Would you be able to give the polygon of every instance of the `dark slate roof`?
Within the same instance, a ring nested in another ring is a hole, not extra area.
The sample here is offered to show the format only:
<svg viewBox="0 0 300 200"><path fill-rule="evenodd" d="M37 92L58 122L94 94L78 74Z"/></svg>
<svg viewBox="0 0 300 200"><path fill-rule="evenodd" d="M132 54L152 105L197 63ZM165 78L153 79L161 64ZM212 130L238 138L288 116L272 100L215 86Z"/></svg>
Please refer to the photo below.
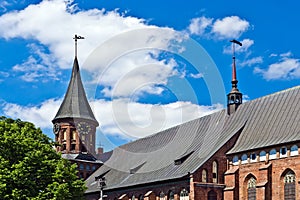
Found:
<svg viewBox="0 0 300 200"><path fill-rule="evenodd" d="M79 66L78 62L77 57L75 57L73 66L71 79L65 96L63 101L53 121L54 122L60 119L71 118L76 118L90 120L94 122L94 123L98 125L98 123L92 111L88 101L86 95L82 82L80 74Z"/></svg>
<svg viewBox="0 0 300 200"><path fill-rule="evenodd" d="M226 110L221 111L180 125L158 133L121 146L113 150L109 159L92 175L86 181L88 188L87 192L98 191L97 185L95 181L95 177L107 172L105 176L107 181L107 189L123 187L146 183L166 180L184 177L198 169L210 157L245 125L247 117L230 117L226 114Z"/></svg>
<svg viewBox="0 0 300 200"><path fill-rule="evenodd" d="M69 160L76 161L88 162L95 163L102 163L102 161L96 159L93 155L86 153L81 153L77 154L62 154L62 158Z"/></svg>
<svg viewBox="0 0 300 200"><path fill-rule="evenodd" d="M300 139L300 86L299 86L282 91L248 102L242 106L245 107L244 111L250 114L248 121L241 135L238 139L235 145L228 153L229 154L252 150L275 145L299 141Z"/></svg>
<svg viewBox="0 0 300 200"><path fill-rule="evenodd" d="M99 191L94 177L104 174L107 181L107 186L106 190L114 189L143 184L185 177L190 173L193 173L200 167L221 147L240 130L243 130L235 146L231 149L230 153L234 153L264 146L300 140L299 123L299 112L300 86L242 104L234 114L228 115L226 110L222 110L213 114L191 121L136 141L126 144L115 149L111 152L107 153L106 160L100 168L86 180L87 189L87 193Z"/></svg>

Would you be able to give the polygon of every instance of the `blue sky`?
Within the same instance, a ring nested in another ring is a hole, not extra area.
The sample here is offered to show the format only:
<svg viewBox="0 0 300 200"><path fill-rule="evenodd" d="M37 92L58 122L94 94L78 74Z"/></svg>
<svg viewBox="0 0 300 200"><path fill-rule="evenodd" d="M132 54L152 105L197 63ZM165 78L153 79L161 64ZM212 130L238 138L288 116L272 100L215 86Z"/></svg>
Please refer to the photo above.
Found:
<svg viewBox="0 0 300 200"><path fill-rule="evenodd" d="M231 69L231 39L236 39L242 42L244 46L236 48L238 85L246 101L254 99L298 85L300 81L300 43L298 38L300 31L298 24L300 20L299 3L295 1L288 3L280 1L253 1L249 2L231 1L230 3L219 0L213 2L207 1L175 1L91 0L65 1L61 0L45 1L31 1L1 0L0 5L0 82L1 114L10 117L30 121L40 127L49 137L53 138L51 121L55 115L66 91L70 76L74 54L74 34L82 35L86 39L78 41L78 57L84 84L93 109L100 126L97 130L97 145L103 145L106 150L129 141L154 133L183 122L225 108L225 95L230 91Z"/></svg>

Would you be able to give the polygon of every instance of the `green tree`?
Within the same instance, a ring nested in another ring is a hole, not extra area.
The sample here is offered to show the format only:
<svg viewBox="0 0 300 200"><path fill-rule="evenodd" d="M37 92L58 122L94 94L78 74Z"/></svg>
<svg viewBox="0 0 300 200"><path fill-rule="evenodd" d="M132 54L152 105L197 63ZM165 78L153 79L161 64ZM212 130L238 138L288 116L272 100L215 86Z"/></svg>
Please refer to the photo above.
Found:
<svg viewBox="0 0 300 200"><path fill-rule="evenodd" d="M71 164L68 160L63 159L60 154L57 154L53 148L54 143L50 138L43 134L41 130L35 127L32 123L0 117L0 199L21 199L39 200L46 199L61 199L65 200L70 199L82 199L86 188L84 182L77 178L76 164Z"/></svg>

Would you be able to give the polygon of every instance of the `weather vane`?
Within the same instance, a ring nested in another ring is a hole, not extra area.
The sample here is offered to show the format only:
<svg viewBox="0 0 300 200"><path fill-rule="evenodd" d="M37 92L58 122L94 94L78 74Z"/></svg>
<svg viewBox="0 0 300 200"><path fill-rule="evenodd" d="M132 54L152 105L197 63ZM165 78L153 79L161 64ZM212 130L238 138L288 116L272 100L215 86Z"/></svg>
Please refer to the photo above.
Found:
<svg viewBox="0 0 300 200"><path fill-rule="evenodd" d="M235 59L235 44L239 44L237 45L242 46L242 43L234 39L233 40L229 41L233 43L232 47L233 51L233 59Z"/></svg>
<svg viewBox="0 0 300 200"><path fill-rule="evenodd" d="M79 36L75 34L75 37L73 38L75 41L75 57L77 57L77 39L84 39L84 37L80 36Z"/></svg>
<svg viewBox="0 0 300 200"><path fill-rule="evenodd" d="M233 58L232 71L232 81L233 87L236 87L237 81L236 76L236 72L235 57L235 44L239 44L237 45L242 46L242 43L234 39L229 42L232 42L232 47L233 55L232 60Z"/></svg>

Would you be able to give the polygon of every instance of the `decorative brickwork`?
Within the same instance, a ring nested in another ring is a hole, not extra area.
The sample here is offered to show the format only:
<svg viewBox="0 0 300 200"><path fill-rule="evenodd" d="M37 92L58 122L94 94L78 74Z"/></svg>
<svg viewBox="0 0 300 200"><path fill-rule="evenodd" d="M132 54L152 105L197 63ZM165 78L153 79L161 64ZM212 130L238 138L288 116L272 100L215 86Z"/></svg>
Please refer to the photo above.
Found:
<svg viewBox="0 0 300 200"><path fill-rule="evenodd" d="M249 199L249 180L253 177L256 181L256 200L281 200L285 199L285 195L290 197L295 195L295 199L300 199L300 193L298 192L293 193L293 191L299 191L300 189L298 182L299 181L300 171L299 167L300 163L300 157L296 153L291 155L290 149L295 144L287 145L287 152L282 152L282 146L279 146L271 148L263 149L265 152L271 152L272 149L276 149L276 156L270 160L270 156L269 153L266 154L266 160L260 161L259 155L255 162L251 162L250 156L245 164L240 161L238 165L230 165L229 170L225 174L225 181L226 187L224 191L224 199L228 200L235 199L245 200ZM249 151L246 155L252 155Z"/></svg>

